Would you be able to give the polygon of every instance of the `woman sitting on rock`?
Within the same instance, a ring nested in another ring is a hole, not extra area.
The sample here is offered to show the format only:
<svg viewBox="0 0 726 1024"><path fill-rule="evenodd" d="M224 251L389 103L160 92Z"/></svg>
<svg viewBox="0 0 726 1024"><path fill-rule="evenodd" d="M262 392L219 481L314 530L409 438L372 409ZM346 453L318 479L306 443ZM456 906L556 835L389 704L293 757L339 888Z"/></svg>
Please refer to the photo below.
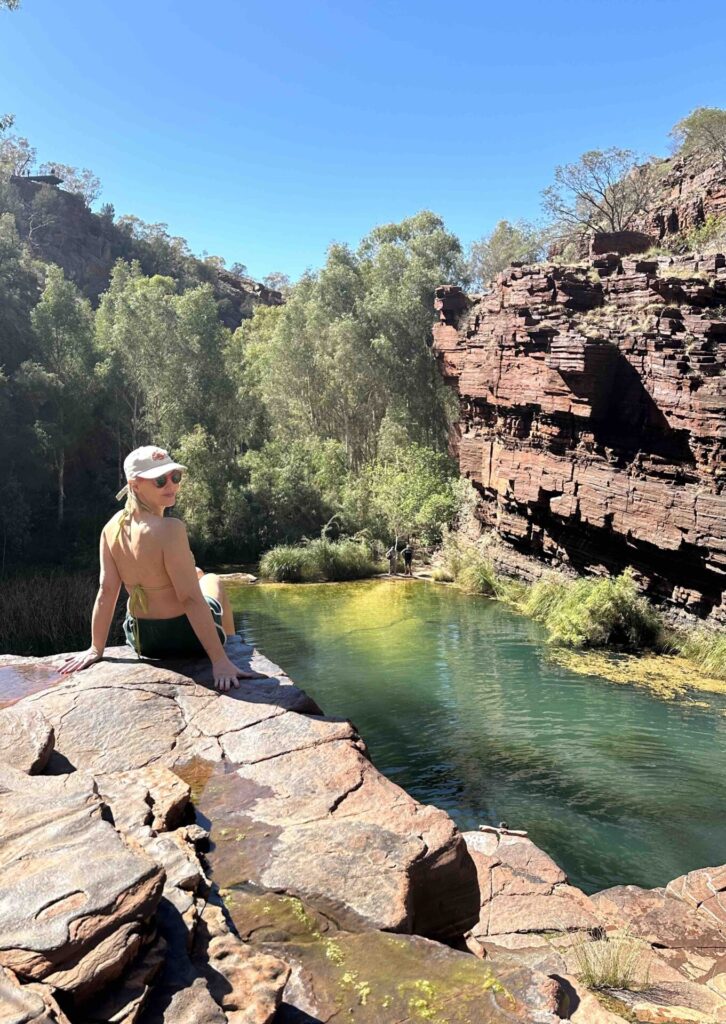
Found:
<svg viewBox="0 0 726 1024"><path fill-rule="evenodd" d="M230 604L219 577L196 569L184 524L178 519L164 517L164 510L174 506L185 467L173 461L167 451L155 446L144 446L133 451L123 463L127 484L116 497L127 497L125 508L105 525L100 540L100 583L92 614L92 646L84 653L70 657L61 670L64 675L83 669L102 659L122 582L129 594L128 611L124 625L127 641L140 656L155 658L208 656L212 664L215 688L225 691L239 685L238 678L253 678L260 674L242 671L228 657L223 647L226 637L234 635L234 623Z"/></svg>

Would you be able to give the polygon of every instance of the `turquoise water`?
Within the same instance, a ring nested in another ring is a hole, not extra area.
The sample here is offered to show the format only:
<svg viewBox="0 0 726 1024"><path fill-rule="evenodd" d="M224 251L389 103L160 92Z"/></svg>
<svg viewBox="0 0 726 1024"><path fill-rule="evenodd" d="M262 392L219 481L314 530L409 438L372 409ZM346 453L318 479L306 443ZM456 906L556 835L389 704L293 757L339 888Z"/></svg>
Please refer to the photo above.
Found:
<svg viewBox="0 0 726 1024"><path fill-rule="evenodd" d="M510 828L522 828L565 869L573 882L589 892L622 882L655 887L691 869L726 862L726 698L709 696L711 708L661 700L644 689L577 675L548 661L540 626L499 604L439 586L399 581L366 581L353 584L243 587L234 595L238 621L247 637L311 694L328 715L350 718L358 727L378 768L418 799L446 809L463 830L506 821Z"/></svg>

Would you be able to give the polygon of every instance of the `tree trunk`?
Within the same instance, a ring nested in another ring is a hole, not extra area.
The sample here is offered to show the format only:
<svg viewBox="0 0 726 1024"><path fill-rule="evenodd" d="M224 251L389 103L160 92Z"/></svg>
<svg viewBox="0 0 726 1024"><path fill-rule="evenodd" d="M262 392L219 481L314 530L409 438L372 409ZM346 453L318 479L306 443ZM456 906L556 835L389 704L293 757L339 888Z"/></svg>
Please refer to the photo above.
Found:
<svg viewBox="0 0 726 1024"><path fill-rule="evenodd" d="M138 401L138 397L135 393L134 398L134 403L132 417L132 450L135 450L137 446L137 423Z"/></svg>
<svg viewBox="0 0 726 1024"><path fill-rule="evenodd" d="M121 444L121 419L119 415L117 419L117 476L119 490L123 485L124 480L123 471L123 464Z"/></svg>
<svg viewBox="0 0 726 1024"><path fill-rule="evenodd" d="M63 524L65 495L64 486L65 451L61 449L58 460L58 498L57 519L59 528Z"/></svg>

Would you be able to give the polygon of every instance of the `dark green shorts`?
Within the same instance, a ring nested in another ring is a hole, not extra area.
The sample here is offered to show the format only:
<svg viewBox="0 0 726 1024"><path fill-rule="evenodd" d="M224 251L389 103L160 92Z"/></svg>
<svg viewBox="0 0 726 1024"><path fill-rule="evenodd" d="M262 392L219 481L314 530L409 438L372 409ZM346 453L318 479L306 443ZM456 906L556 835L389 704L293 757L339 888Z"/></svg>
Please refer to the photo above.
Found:
<svg viewBox="0 0 726 1024"><path fill-rule="evenodd" d="M206 656L206 652L199 641L186 615L163 619L135 619L127 613L124 623L124 630L127 642L139 655L150 658L189 657ZM222 644L226 638L222 623L222 608L218 601L212 597L204 595L209 606Z"/></svg>

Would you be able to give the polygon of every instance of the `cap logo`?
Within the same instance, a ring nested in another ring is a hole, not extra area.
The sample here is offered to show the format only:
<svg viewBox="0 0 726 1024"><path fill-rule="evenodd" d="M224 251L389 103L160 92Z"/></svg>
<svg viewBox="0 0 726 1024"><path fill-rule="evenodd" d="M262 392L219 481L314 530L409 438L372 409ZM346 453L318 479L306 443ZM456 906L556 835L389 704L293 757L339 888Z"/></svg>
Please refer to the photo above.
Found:
<svg viewBox="0 0 726 1024"><path fill-rule="evenodd" d="M167 453L159 449L155 449L151 455L152 460L157 461L166 459L168 457Z"/></svg>

